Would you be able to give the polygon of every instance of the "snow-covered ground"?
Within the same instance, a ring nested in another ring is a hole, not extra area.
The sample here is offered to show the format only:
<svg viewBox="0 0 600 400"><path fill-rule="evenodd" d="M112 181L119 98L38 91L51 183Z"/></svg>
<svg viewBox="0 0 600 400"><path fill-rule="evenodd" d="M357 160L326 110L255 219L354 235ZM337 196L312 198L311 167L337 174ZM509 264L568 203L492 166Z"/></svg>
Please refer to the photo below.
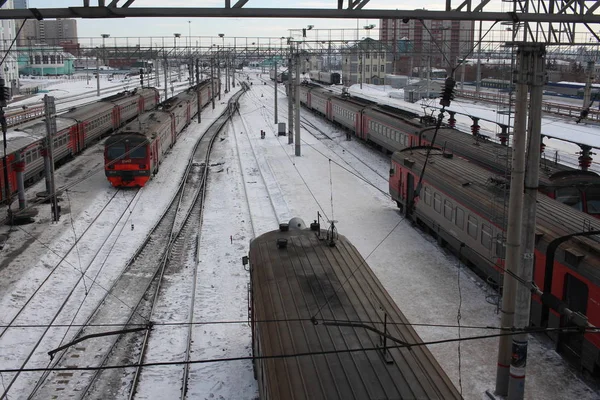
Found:
<svg viewBox="0 0 600 400"><path fill-rule="evenodd" d="M480 327L498 327L500 319L495 306L487 302L492 294L477 277L428 237L403 220L387 194L389 158L357 141L346 142L344 132L302 110L304 116L334 139L315 138L302 129L302 157L296 157L287 137L278 137L273 122L273 86L265 85L252 73L253 87L240 101L240 113L216 141L210 167L209 186L198 249L199 269L195 320L205 324L194 326L192 360L250 356L250 331L247 321L247 290L248 276L241 263L252 237L277 228L276 221L292 216L302 217L309 224L318 212L338 221L338 230L353 242L410 321L425 341L458 337L458 329L429 326L433 324L455 325L459 306L459 283L462 295L461 324ZM48 258L57 258L80 234L113 190L104 178L101 147L94 147L58 171L58 185L88 172L96 172L69 190L63 201L63 213L60 223L50 223L49 206L41 206L36 224L15 228L2 227L0 233L8 233L8 238L0 255L0 302L3 312L0 316L0 325L5 324L20 302L27 298L49 272ZM135 223L135 230L126 229L116 239L120 248L109 255L115 264L130 256L166 206L194 142L223 106L226 96L213 112L210 107L203 111L203 124L192 123L172 150L157 176L145 187L139 201L131 207L124 225ZM459 349L457 343L431 346L431 351L458 388L461 381L465 399L483 399L485 390L493 390L496 366L497 338L466 342ZM587 386L548 344L533 337L530 341L526 397L530 399L598 399L600 394ZM188 392L191 398L254 399L259 393L249 360L192 364ZM19 348L28 344L33 328L11 328L24 339L0 337L0 369L20 367L21 361L14 358ZM78 265L95 250L94 239L79 247L79 257L74 254L60 270L78 277ZM26 398L37 374L27 374L9 392L10 399ZM58 344L47 343L26 367L47 366L47 351ZM287 122L287 98L278 96L279 122ZM161 381L148 382L147 398L159 398ZM494 330L462 328L461 337L490 334ZM56 307L61 299L49 297L39 304L40 309ZM2 386L7 387L13 374L2 373ZM106 287L110 276L100 275L101 287ZM41 183L29 189L29 194L40 190ZM267 131L266 139L260 139L260 129ZM28 323L35 319L35 313L30 313ZM75 301L84 302L83 292Z"/></svg>

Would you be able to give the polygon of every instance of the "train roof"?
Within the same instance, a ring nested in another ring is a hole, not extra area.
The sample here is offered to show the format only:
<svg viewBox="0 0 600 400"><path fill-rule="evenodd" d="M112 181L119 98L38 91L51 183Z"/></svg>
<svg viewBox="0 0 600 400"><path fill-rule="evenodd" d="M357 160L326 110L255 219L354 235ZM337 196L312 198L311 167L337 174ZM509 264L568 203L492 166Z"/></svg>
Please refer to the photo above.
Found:
<svg viewBox="0 0 600 400"><path fill-rule="evenodd" d="M152 139L152 136L156 134L157 128L165 124L171 124L171 118L169 112L165 111L157 110L145 113L128 123L117 132L110 137L114 137L119 135L130 134L142 135L148 139ZM107 140L108 145L111 140Z"/></svg>
<svg viewBox="0 0 600 400"><path fill-rule="evenodd" d="M508 181L499 177L467 160L439 150L432 150L430 156L423 181L433 186L497 226L502 227L508 212L503 203L508 200ZM537 198L538 209L536 218L537 248L545 251L549 243L556 238L584 231L600 230L600 221L582 212L541 194ZM574 237L560 248L576 248L578 254L586 255L577 271L600 285L600 269L596 267L600 264L600 235L586 237ZM426 148L416 148L394 153L392 157L397 164L408 166L418 177L426 158Z"/></svg>
<svg viewBox="0 0 600 400"><path fill-rule="evenodd" d="M495 171L498 174L509 176L512 149L490 140L485 137L471 135L451 128L443 127L438 130L435 142L435 145L446 149L455 154L473 161L477 164L489 170ZM540 162L539 178L542 185L548 186L552 184L551 176L562 171L577 171L570 167L556 163L546 158L542 158ZM432 126L430 129L424 130L421 136L424 139L430 141L433 137L435 130Z"/></svg>
<svg viewBox="0 0 600 400"><path fill-rule="evenodd" d="M110 111L114 108L113 104L109 102L94 102L96 103L86 105L79 107L75 107L71 109L67 112L60 115L63 117L72 118L80 122L84 120L88 120L91 115L95 115Z"/></svg>
<svg viewBox="0 0 600 400"><path fill-rule="evenodd" d="M20 125L7 132L7 154L9 154L26 147L32 143L38 141L47 136L46 129L45 119L38 119L28 123ZM73 119L58 117L56 119L56 132L59 133L64 129L68 129L77 123ZM3 139L0 138L0 143L3 143Z"/></svg>
<svg viewBox="0 0 600 400"><path fill-rule="evenodd" d="M285 354L316 353L310 356L266 359L262 383L273 398L316 399L331 399L436 398L440 399L461 398L459 393L426 346L419 346L387 349L391 363L386 363L381 351L347 351L355 349L379 347L380 335L363 327L353 327L324 324L321 319L331 321L361 321L370 327L383 330L383 317L387 315L387 332L392 336L410 344L423 343L409 323L355 247L343 235L339 236L335 246L330 246L325 239L326 231L322 230L319 237L315 231L291 229L287 232L275 231L266 233L251 241L249 251L252 284L253 310L261 356L273 356ZM286 248L278 248L277 241L287 239ZM326 351L338 351L333 354L317 354ZM314 314L319 324L310 321ZM275 319L284 322L260 322ZM388 346L395 344L388 339Z"/></svg>

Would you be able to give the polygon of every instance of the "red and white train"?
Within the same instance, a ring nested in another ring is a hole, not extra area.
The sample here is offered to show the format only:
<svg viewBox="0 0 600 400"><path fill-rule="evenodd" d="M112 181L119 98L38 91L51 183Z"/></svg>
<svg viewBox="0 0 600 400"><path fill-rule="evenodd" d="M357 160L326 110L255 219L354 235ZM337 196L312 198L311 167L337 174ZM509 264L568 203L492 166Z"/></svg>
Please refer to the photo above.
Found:
<svg viewBox="0 0 600 400"><path fill-rule="evenodd" d="M161 103L155 111L144 114L121 129L106 140L104 153L105 161L105 173L110 183L115 187L143 187L153 174L157 173L160 165L169 149L173 146L179 135L196 114L199 101L202 108L212 100L213 94L211 80L209 79ZM215 88L220 87L217 79Z"/></svg>
<svg viewBox="0 0 600 400"><path fill-rule="evenodd" d="M408 218L415 222L436 238L441 246L452 248L468 264L484 278L501 284L503 277L505 246L504 220L506 216L505 199L506 182L501 182L489 171L465 159L440 150L432 150L427 160L427 148L417 147L393 153L389 183L390 193ZM568 236L585 232L600 231L600 221L578 210L546 196L537 196L537 210L533 280L552 304L564 303L572 311L583 313L594 326L600 326L600 235L578 236ZM580 357L582 366L592 372L600 368L600 336L595 333L554 333L550 334L560 352ZM549 307L536 295L531 298L531 325L554 328L573 326L571 322ZM415 191L425 161L427 166L419 195Z"/></svg>
<svg viewBox="0 0 600 400"><path fill-rule="evenodd" d="M132 91L125 91L84 106L76 107L56 117L56 133L53 139L53 156L55 164L60 164L81 152L98 139L126 124L130 120L147 111L154 109L159 101L159 91L154 88L139 88ZM7 142L7 149L8 181L11 195L17 192L17 172L24 172L24 180L27 185L44 176L44 161L46 134L46 126L44 121L36 121L9 132ZM4 163L0 164L0 200L6 201Z"/></svg>
<svg viewBox="0 0 600 400"><path fill-rule="evenodd" d="M337 95L327 89L303 84L300 88L300 101L308 108L324 116L334 123L354 133L357 137L374 144L390 153L414 146L430 145L435 129L429 118L421 118L416 113L374 103L357 98ZM540 170L540 190L547 195L596 217L600 219L600 176L594 172L587 170L591 162L590 152L580 157L581 169L574 169L543 157ZM434 145L445 148L454 154L463 157L484 168L503 176L511 156L510 148L505 145L495 142L479 134L479 127L474 123L472 135L462 132L454 128L455 122L452 117L438 131ZM506 143L506 135L499 138ZM589 152L589 147L582 146L582 152L585 147Z"/></svg>

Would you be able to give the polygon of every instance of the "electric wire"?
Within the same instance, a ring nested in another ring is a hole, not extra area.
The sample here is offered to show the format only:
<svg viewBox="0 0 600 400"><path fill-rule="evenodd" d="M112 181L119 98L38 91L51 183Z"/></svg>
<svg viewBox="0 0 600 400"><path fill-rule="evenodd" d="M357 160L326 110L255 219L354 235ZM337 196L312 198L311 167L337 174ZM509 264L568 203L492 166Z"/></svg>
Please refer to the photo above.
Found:
<svg viewBox="0 0 600 400"><path fill-rule="evenodd" d="M152 367L175 365L219 363L224 362L247 361L274 359L282 359L343 354L372 351L381 351L381 347L366 347L308 352L258 356L245 356L211 359L204 359L185 361L164 361L130 364L122 364L98 366L88 366L84 367L74 366L47 368L36 367L32 368L4 368L0 370L0 373L62 371L92 371L111 370L129 368ZM461 338L443 339L433 341L413 343L409 343L387 346L387 349L396 349L417 347L468 341L489 339L513 335L524 330L515 330L510 332L466 337ZM564 327L560 328L538 328L525 330L530 333L569 332L578 333L591 331L597 334L597 328L591 329L584 329L569 327Z"/></svg>

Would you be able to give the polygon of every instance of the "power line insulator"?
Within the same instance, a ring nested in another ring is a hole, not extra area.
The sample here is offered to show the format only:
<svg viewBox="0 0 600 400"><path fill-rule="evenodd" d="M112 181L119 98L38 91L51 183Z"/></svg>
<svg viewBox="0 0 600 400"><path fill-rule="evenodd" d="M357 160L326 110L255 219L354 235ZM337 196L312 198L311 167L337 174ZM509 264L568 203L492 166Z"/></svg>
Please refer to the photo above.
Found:
<svg viewBox="0 0 600 400"><path fill-rule="evenodd" d="M447 77L449 78L446 78L444 86L442 90L440 104L441 105L445 107L449 107L451 102L454 98L454 90L456 83L456 81L451 77Z"/></svg>

